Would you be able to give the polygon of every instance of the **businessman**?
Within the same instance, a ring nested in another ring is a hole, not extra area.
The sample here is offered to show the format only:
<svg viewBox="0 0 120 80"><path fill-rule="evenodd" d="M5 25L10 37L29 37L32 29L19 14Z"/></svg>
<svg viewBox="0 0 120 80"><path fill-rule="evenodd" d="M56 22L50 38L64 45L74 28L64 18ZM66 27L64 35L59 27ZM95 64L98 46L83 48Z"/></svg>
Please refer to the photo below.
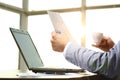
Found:
<svg viewBox="0 0 120 80"><path fill-rule="evenodd" d="M105 75L111 78L116 76L120 74L120 40L116 45L110 37L106 37L104 36L101 42L102 43L96 44L91 45L93 46L100 49L104 51L105 52L99 52L88 49L77 44L71 39L70 40L69 36L63 33L59 34L53 31L51 35L52 35L51 42L53 50L61 52L63 52L64 55L67 60L76 65L89 71L94 73L98 73L104 75Z"/></svg>

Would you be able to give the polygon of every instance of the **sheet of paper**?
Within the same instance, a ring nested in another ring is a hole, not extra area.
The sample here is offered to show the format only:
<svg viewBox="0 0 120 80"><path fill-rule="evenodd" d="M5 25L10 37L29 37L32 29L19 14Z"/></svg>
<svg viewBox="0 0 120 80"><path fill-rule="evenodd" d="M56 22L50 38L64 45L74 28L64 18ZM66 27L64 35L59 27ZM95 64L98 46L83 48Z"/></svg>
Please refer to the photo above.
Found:
<svg viewBox="0 0 120 80"><path fill-rule="evenodd" d="M68 35L70 39L73 39L68 29L61 16L60 13L51 11L47 11L52 23L54 28L57 33L64 33Z"/></svg>

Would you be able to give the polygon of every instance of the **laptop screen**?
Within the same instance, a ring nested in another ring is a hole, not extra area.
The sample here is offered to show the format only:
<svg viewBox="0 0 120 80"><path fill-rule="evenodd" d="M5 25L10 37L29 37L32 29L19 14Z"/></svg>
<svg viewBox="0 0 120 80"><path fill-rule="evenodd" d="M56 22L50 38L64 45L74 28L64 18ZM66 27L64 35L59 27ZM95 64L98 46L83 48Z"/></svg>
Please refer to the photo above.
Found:
<svg viewBox="0 0 120 80"><path fill-rule="evenodd" d="M36 68L44 66L43 65L42 61L34 44L28 32L26 31L21 30L17 29L10 28L10 30L17 44L20 51L21 52L24 59L29 69L30 68L34 68L35 67Z"/></svg>

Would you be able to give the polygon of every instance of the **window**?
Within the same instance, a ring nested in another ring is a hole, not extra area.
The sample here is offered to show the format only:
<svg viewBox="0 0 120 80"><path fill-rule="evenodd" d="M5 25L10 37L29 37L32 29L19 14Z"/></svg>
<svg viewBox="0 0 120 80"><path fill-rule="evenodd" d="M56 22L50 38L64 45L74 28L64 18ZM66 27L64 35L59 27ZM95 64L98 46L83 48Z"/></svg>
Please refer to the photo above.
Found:
<svg viewBox="0 0 120 80"><path fill-rule="evenodd" d="M120 4L120 0L86 0L86 5L89 6L99 6L102 5L100 6L105 5L118 4Z"/></svg>
<svg viewBox="0 0 120 80"><path fill-rule="evenodd" d="M32 10L45 10L54 9L58 9L71 8L80 7L81 5L81 0L30 0L29 3L29 8L30 12ZM49 6L48 7L48 5L49 5Z"/></svg>
<svg viewBox="0 0 120 80"><path fill-rule="evenodd" d="M19 26L19 21L20 23L19 19L20 21L19 15L11 12L0 9L0 29L1 27L0 32L0 38L1 36L0 41L0 69L17 69L18 67L18 49L9 30L9 27L13 27L18 28Z"/></svg>
<svg viewBox="0 0 120 80"><path fill-rule="evenodd" d="M22 8L22 0L0 0L0 2L11 5L21 8Z"/></svg>

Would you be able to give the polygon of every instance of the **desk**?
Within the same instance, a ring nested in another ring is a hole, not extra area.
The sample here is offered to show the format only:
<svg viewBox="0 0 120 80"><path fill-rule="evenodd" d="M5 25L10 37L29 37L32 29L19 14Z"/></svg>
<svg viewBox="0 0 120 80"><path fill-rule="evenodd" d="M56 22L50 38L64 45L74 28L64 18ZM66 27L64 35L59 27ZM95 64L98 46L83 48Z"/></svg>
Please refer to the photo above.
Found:
<svg viewBox="0 0 120 80"><path fill-rule="evenodd" d="M88 80L88 78L97 75L92 73L85 71L87 72L79 73L69 73L64 75L52 74L53 75L49 74L44 74L40 73L39 76L33 76L35 75L29 76L22 76L24 75L20 76L19 74L24 74L26 73L21 73L21 71L17 70L8 70L4 71L0 71L0 80ZM28 73L30 72L25 72Z"/></svg>

